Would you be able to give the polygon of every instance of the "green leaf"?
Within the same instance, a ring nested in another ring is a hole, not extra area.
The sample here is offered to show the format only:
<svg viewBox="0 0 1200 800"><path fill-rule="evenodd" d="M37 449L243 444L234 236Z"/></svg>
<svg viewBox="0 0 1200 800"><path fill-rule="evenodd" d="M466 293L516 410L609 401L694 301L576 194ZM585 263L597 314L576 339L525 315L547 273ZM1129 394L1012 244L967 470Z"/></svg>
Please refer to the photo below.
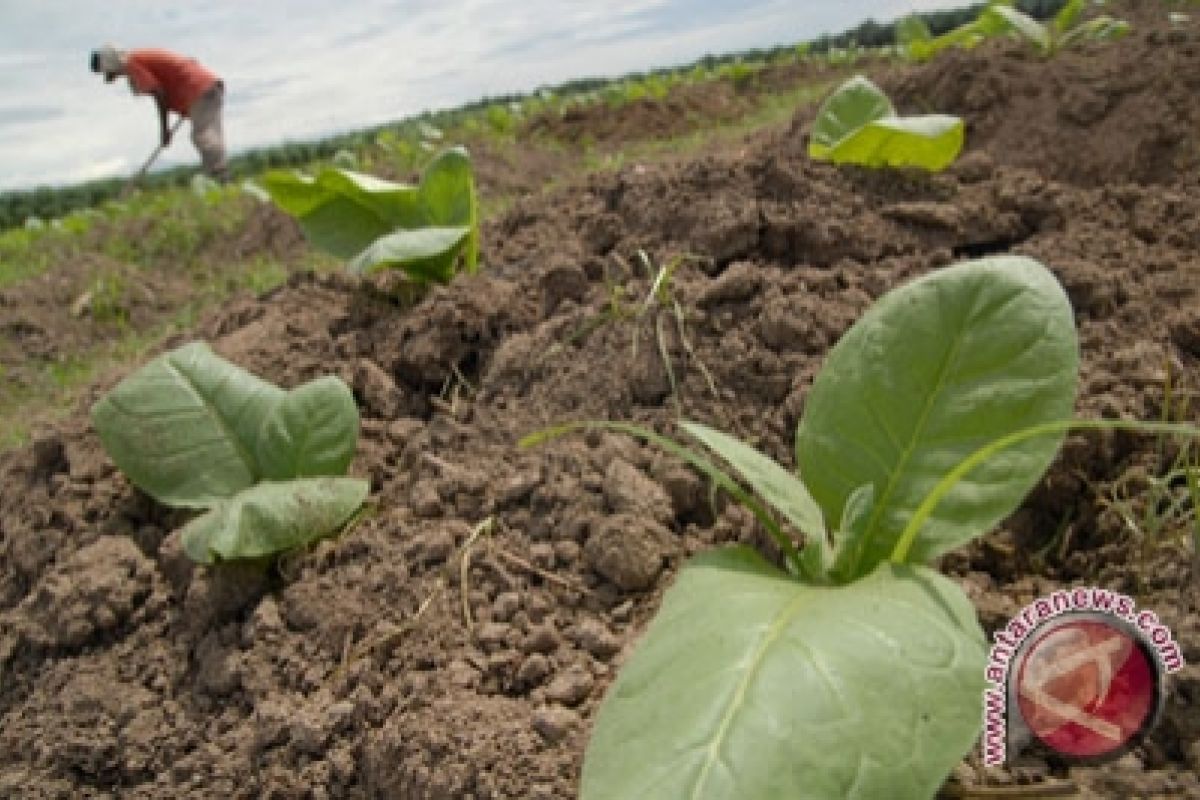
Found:
<svg viewBox="0 0 1200 800"><path fill-rule="evenodd" d="M351 391L339 378L327 375L289 391L267 417L257 439L256 454L261 477L270 480L285 480L298 477L343 475L354 457L359 427L359 414Z"/></svg>
<svg viewBox="0 0 1200 800"><path fill-rule="evenodd" d="M1067 0L1051 22L1051 27L1054 37L1057 38L1065 34L1074 27L1079 17L1086 7L1087 0Z"/></svg>
<svg viewBox="0 0 1200 800"><path fill-rule="evenodd" d="M858 74L847 81L825 100L819 110L810 135L809 153L811 157L819 159L827 158L831 151L842 141L867 124L884 117L894 115L894 108L885 94L866 77Z"/></svg>
<svg viewBox="0 0 1200 800"><path fill-rule="evenodd" d="M843 140L828 152L828 159L836 163L847 163L874 168L891 167L915 167L937 172L952 164L962 149L964 141L964 125L960 118L947 115L924 115L911 117L887 117L868 124Z"/></svg>
<svg viewBox="0 0 1200 800"><path fill-rule="evenodd" d="M931 39L925 40L918 38L911 41L905 46L905 55L912 60L920 62L929 60L944 50L954 47L969 49L977 45L984 37L977 24L972 21Z"/></svg>
<svg viewBox="0 0 1200 800"><path fill-rule="evenodd" d="M351 269L369 274L384 268L405 267L407 272L415 278L426 281L447 282L453 277L455 265L460 254L464 252L471 234L470 228L464 227L427 227L409 231L401 231L381 237L351 261L349 265Z"/></svg>
<svg viewBox="0 0 1200 800"><path fill-rule="evenodd" d="M751 489L778 511L799 531L811 539L825 540L825 527L820 509L799 477L788 471L770 458L735 438L696 422L681 421L679 427L719 455L732 466Z"/></svg>
<svg viewBox="0 0 1200 800"><path fill-rule="evenodd" d="M977 21L980 30L988 35L1000 35L1012 33L1032 44L1041 52L1046 53L1052 49L1052 42L1048 29L1035 19L1012 7L996 4L988 7L983 11Z"/></svg>
<svg viewBox="0 0 1200 800"><path fill-rule="evenodd" d="M416 210L416 188L384 181L347 170L324 168L313 178L293 172L270 172L262 177L263 185L277 205L297 219L306 237L316 246L339 258L348 259L354 257L378 238L393 231L398 226L398 218L415 216Z"/></svg>
<svg viewBox="0 0 1200 800"><path fill-rule="evenodd" d="M897 22L895 28L895 40L905 57L912 60L921 61L925 60L931 56L931 48L933 37L925 21L918 14L911 14Z"/></svg>
<svg viewBox="0 0 1200 800"><path fill-rule="evenodd" d="M882 297L832 349L809 395L796 440L798 468L831 529L841 530L847 498L865 483L874 487L874 505L864 532L851 547L841 547L834 577L846 581L867 573L890 555L911 515L945 475L981 447L1025 428L1070 418L1078 379L1078 348L1070 304L1058 282L1042 265L1026 257L1006 256L963 263L927 275ZM1062 433L1021 442L987 460L951 489L928 518L908 557L911 562L925 562L984 532L1017 507L1054 458Z"/></svg>
<svg viewBox="0 0 1200 800"><path fill-rule="evenodd" d="M969 602L952 582L925 568L885 564L865 579L843 587L812 587L788 578L747 548L735 548L699 556L684 568L634 655L622 670L599 711L583 767L581 800L628 800L632 798L688 798L692 800L793 800L797 798L931 797L978 736L986 643Z"/></svg>
<svg viewBox="0 0 1200 800"><path fill-rule="evenodd" d="M181 538L184 549L193 560L207 565L225 560L260 558L289 550L331 534L344 524L366 499L369 487L366 481L351 478L319 477L280 482L263 482L219 503L183 528Z"/></svg>
<svg viewBox="0 0 1200 800"><path fill-rule="evenodd" d="M203 343L192 343L158 357L127 378L93 406L92 420L107 453L134 484L166 506L207 507L252 485L259 475L255 444L261 427L275 405L283 400L285 392L217 356Z"/></svg>
<svg viewBox="0 0 1200 800"><path fill-rule="evenodd" d="M470 158L463 148L452 148L438 155L424 170L419 186L394 183L344 169L324 168L313 178L293 172L270 172L262 179L266 189L281 208L296 217L305 234L313 244L342 259L354 259L353 267L367 272L382 267L401 267L417 280L449 281L460 253L467 271L474 272L478 263L478 211Z"/></svg>
<svg viewBox="0 0 1200 800"><path fill-rule="evenodd" d="M426 168L421 184L421 198L429 224L434 226L466 228L468 233L463 252L466 270L471 273L477 269L479 247L478 236L478 217L477 200L470 158L465 149L458 147L444 151Z"/></svg>
<svg viewBox="0 0 1200 800"><path fill-rule="evenodd" d="M849 79L825 101L817 115L810 138L809 153L812 158L869 167L916 167L935 171L945 168L956 158L963 145L964 127L960 118L946 115L928 115L912 117L897 117L890 101L877 86L861 75Z"/></svg>
<svg viewBox="0 0 1200 800"><path fill-rule="evenodd" d="M929 28L921 16L913 13L896 23L896 42L903 47L913 42L928 42L933 38Z"/></svg>

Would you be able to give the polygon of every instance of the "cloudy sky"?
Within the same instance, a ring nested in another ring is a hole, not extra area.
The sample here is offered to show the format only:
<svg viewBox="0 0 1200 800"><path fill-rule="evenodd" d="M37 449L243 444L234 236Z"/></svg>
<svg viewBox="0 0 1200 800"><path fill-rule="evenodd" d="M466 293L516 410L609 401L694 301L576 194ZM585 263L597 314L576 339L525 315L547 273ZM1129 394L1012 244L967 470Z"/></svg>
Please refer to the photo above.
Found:
<svg viewBox="0 0 1200 800"><path fill-rule="evenodd" d="M121 47L158 46L193 55L219 73L227 84L226 133L231 150L309 139L376 124L489 96L524 91L581 77L607 76L689 62L703 55L794 42L845 29L869 17L888 21L916 9L956 7L963 2L885 0L796 2L749 0L738 5L724 0L523 0L357 0L340 4L322 0L108 0L0 0L0 191L125 174L137 169L157 144L157 120L152 100L132 97L123 81L107 85L87 68L89 52L107 41ZM161 166L198 160L184 135L160 159Z"/></svg>

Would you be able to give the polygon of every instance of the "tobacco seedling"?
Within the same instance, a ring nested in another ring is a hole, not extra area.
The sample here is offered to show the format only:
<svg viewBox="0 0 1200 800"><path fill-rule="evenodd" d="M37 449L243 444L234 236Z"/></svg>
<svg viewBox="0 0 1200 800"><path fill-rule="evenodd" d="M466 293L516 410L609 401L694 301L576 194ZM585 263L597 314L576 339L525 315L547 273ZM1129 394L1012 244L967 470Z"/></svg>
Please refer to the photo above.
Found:
<svg viewBox="0 0 1200 800"><path fill-rule="evenodd" d="M993 2L986 7L974 24L979 32L985 36L1010 35L1026 42L1043 55L1050 56L1067 47L1084 42L1115 40L1128 34L1132 28L1126 21L1103 15L1081 22L1079 18L1087 6L1086 0L1068 0L1049 23L1044 24L1017 9L1007 2Z"/></svg>
<svg viewBox="0 0 1200 800"><path fill-rule="evenodd" d="M796 473L730 436L694 422L680 427L728 463L737 479L700 453L635 425L584 422L534 434L526 445L576 428L597 427L626 432L657 444L696 467L752 512L780 547L783 570L743 545L701 555L684 566L635 653L622 669L600 708L583 765L582 800L625 800L632 797L688 797L694 800L931 797L978 736L986 643L970 602L957 585L924 564L986 532L1015 509L1051 463L1066 432L1073 428L1121 427L1198 435L1187 426L1070 419L1078 380L1079 353L1070 304L1060 285L1042 265L1025 257L993 257L957 265L927 275L882 297L832 349L812 388L796 436ZM799 550L777 515L805 538Z"/></svg>
<svg viewBox="0 0 1200 800"><path fill-rule="evenodd" d="M823 102L814 122L808 148L810 157L840 164L851 164L868 167L914 167L938 172L950 165L962 149L964 137L963 121L958 117L938 114L906 117L898 116L889 98L866 77L859 75L848 80Z"/></svg>
<svg viewBox="0 0 1200 800"><path fill-rule="evenodd" d="M401 269L415 284L448 283L461 268L474 273L478 264L478 213L470 158L463 148L451 148L438 155L425 169L417 186L394 183L345 169L326 167L312 177L293 171L273 171L264 176L263 185L278 207L295 217L312 244L340 258L349 260L350 269L368 274L384 269Z"/></svg>
<svg viewBox="0 0 1200 800"><path fill-rule="evenodd" d="M1078 20L1086 7L1086 0L1068 0L1048 24L1044 24L1015 8L1011 0L995 0L984 8L976 19L934 38L920 16L912 15L896 24L896 38L904 57L921 63L952 47L971 48L988 39L1000 36L1013 36L1029 43L1041 54L1049 56L1068 46L1088 41L1109 41L1125 35L1131 30L1127 22L1104 15L1082 22Z"/></svg>
<svg viewBox="0 0 1200 800"><path fill-rule="evenodd" d="M133 484L164 505L205 510L182 529L183 548L194 561L209 564L225 560L262 558L295 548L337 531L362 504L368 492L368 482L344 476L355 451L360 417L349 388L337 378L328 375L286 392L219 357L203 343L192 343L157 357L106 394L92 409L92 421L107 453Z"/></svg>
<svg viewBox="0 0 1200 800"><path fill-rule="evenodd" d="M977 45L986 38L979 30L974 20L935 37L933 36L928 26L920 16L913 14L899 21L896 25L896 41L902 55L909 60L919 62L928 61L944 50L954 47L968 49Z"/></svg>

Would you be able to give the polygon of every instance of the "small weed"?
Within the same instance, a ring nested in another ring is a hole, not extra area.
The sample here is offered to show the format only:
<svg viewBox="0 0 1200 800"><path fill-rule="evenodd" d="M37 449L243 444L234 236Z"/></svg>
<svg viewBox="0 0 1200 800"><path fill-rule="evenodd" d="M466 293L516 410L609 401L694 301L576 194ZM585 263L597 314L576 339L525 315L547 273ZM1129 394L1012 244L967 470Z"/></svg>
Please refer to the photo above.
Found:
<svg viewBox="0 0 1200 800"><path fill-rule="evenodd" d="M59 254L74 250L79 246L72 242L73 235L52 229L53 228L18 228L0 232L0 289L43 273L57 258Z"/></svg>
<svg viewBox="0 0 1200 800"><path fill-rule="evenodd" d="M606 267L604 283L606 289L607 301L600 312L579 325L562 341L556 343L547 349L543 357L548 358L561 352L565 347L578 344L590 337L592 333L607 324L631 318L634 314L627 304L630 294L626 286L612 276Z"/></svg>
<svg viewBox="0 0 1200 800"><path fill-rule="evenodd" d="M1200 456L1193 441L1185 441L1174 446L1175 438L1161 433L1156 439L1155 454L1150 464L1128 469L1112 486L1100 503L1121 521L1122 526L1139 546L1143 575L1155 553L1165 546L1182 542L1189 536L1197 560L1196 577L1200 580ZM1169 363L1165 371L1161 423L1187 422L1189 416L1190 396L1173 385Z"/></svg>
<svg viewBox="0 0 1200 800"><path fill-rule="evenodd" d="M260 295L283 284L288 276L288 270L285 264L275 260L259 257L247 264L244 272L230 277L230 289L235 290L245 288L256 295Z"/></svg>
<svg viewBox="0 0 1200 800"><path fill-rule="evenodd" d="M711 374L696 352L687 334L686 315L672 288L672 279L676 269L686 262L703 262L703 258L692 255L680 255L658 268L644 250L638 250L638 259L652 279L651 287L641 305L638 318L650 320L655 332L659 354L667 374L672 396L677 412L683 414L678 385L667 345L665 319L668 314L674 319L678 337L688 355L703 375L714 397L719 396ZM639 327L634 330L633 347L636 358Z"/></svg>
<svg viewBox="0 0 1200 800"><path fill-rule="evenodd" d="M101 323L124 328L129 324L129 314L127 298L127 285L125 277L118 271L106 271L93 278L87 291L88 305L92 318Z"/></svg>
<svg viewBox="0 0 1200 800"><path fill-rule="evenodd" d="M502 136L510 136L516 131L517 119L512 110L501 104L497 103L488 106L485 113L488 126L494 134Z"/></svg>

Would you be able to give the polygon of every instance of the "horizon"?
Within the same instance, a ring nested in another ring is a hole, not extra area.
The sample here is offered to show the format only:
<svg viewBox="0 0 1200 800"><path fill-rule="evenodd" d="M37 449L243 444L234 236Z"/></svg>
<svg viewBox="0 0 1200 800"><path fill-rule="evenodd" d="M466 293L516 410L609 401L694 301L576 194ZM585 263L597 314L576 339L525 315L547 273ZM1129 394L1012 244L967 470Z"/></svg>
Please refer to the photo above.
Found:
<svg viewBox="0 0 1200 800"><path fill-rule="evenodd" d="M270 1L247 8L232 0L163 7L152 0L126 0L101 7L62 0L34 4L0 0L0 169L0 192L15 193L122 177L136 170L157 145L157 116L150 98L132 96L123 78L109 85L87 68L87 54L107 41L119 47L161 46L194 56L226 80L224 123L230 156L290 143L315 142L497 97L525 94L579 80L606 79L686 65L702 58L790 45L846 30L870 18L886 22L914 12L962 7L965 3L930 0L870 0L853 4L821 3L800 10L785 0L759 0L737 10L715 0L622 0L604 7L542 0L515 10L494 0L473 0L448 6L428 0L371 0L356 5L353 15L331 13L315 0ZM159 157L157 171L199 164L185 129Z"/></svg>

